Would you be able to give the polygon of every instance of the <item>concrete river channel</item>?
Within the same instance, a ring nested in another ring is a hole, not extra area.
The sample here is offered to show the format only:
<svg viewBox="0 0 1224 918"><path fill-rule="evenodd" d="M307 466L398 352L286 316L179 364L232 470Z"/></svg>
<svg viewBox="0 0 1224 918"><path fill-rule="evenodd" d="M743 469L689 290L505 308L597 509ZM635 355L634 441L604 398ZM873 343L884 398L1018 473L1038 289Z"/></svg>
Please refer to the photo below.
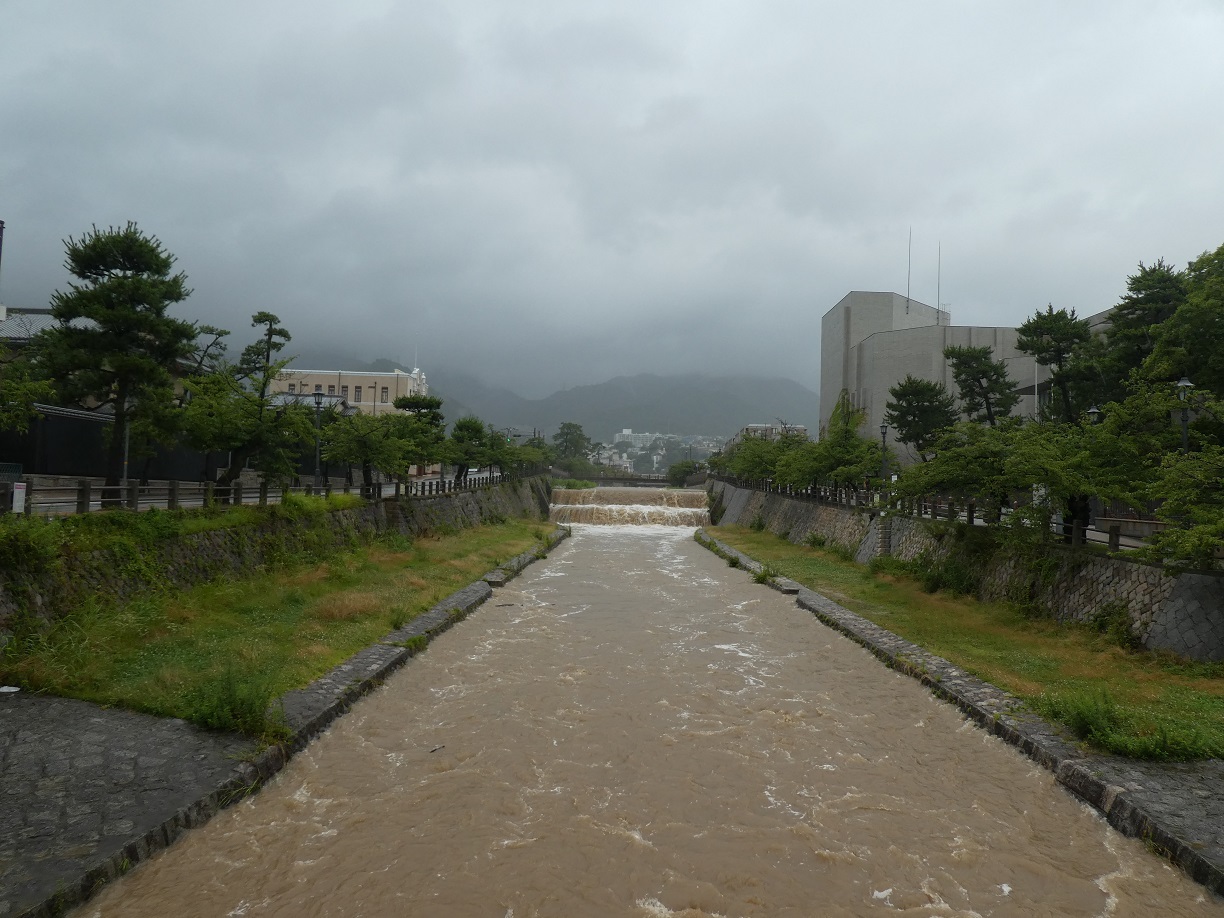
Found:
<svg viewBox="0 0 1224 918"><path fill-rule="evenodd" d="M643 489L555 493L553 518L573 521L573 537L442 637L306 749L265 790L223 813L106 889L75 914L94 916L596 916L1101 916L1222 915L1221 903L1135 840L1123 837L1021 754L966 722L958 712L774 592L694 542L705 497Z"/></svg>

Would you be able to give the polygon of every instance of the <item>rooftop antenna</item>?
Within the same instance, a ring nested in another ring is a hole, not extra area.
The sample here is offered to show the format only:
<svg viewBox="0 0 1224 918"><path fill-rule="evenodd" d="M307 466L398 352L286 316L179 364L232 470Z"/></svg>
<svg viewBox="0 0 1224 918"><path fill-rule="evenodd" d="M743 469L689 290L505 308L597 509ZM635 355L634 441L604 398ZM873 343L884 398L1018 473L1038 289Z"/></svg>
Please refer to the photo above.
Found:
<svg viewBox="0 0 1224 918"><path fill-rule="evenodd" d="M941 303L941 240L937 244L937 286L936 309L936 324L939 325L941 321L940 314L942 308Z"/></svg>
<svg viewBox="0 0 1224 918"><path fill-rule="evenodd" d="M908 315L910 311L910 284L912 268L912 224L909 229L907 249L907 279L906 314Z"/></svg>

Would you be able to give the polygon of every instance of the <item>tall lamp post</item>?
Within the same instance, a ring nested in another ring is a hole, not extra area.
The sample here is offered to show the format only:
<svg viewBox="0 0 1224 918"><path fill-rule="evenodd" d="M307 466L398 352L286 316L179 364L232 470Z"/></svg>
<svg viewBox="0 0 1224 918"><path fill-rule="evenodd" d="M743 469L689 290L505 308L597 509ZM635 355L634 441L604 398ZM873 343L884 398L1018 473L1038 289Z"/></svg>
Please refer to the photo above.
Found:
<svg viewBox="0 0 1224 918"><path fill-rule="evenodd" d="M881 472L882 488L886 490L887 484L887 463L886 440L888 429L887 424L881 423L880 429L882 449L881 462Z"/></svg>
<svg viewBox="0 0 1224 918"><path fill-rule="evenodd" d="M1178 392L1178 397L1181 402L1181 415L1182 451L1183 455L1188 453L1189 391L1195 386L1184 376L1177 382Z"/></svg>
<svg viewBox="0 0 1224 918"><path fill-rule="evenodd" d="M316 442L315 457L314 487L317 491L321 486L322 481L321 470L321 456L320 425L321 409L324 397L322 391L314 391L313 396L315 408L315 438Z"/></svg>

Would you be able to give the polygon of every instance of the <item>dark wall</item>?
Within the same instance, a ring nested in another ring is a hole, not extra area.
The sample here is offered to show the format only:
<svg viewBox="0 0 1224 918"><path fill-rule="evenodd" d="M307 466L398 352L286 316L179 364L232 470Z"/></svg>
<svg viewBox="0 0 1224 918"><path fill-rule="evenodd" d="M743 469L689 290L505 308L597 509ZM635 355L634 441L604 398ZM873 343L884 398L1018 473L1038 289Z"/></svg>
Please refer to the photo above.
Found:
<svg viewBox="0 0 1224 918"><path fill-rule="evenodd" d="M111 425L91 420L49 415L32 421L29 432L23 435L0 430L0 462L21 463L24 475L52 475L70 477L104 477L106 473L106 455ZM129 477L194 481L214 477L218 462L226 457L182 448L156 447L151 457L141 456L134 448L129 458Z"/></svg>

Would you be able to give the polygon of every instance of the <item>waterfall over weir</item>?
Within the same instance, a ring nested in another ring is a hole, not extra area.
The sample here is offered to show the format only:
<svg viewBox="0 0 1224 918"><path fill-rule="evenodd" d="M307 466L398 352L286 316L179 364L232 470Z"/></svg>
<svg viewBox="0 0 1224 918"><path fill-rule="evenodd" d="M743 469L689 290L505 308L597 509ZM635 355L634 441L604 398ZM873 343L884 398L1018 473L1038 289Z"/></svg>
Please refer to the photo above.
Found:
<svg viewBox="0 0 1224 918"><path fill-rule="evenodd" d="M553 489L550 520L559 523L575 523L605 525L636 525L647 524L693 527L709 525L706 492L697 490L673 490L657 488L600 487L592 489Z"/></svg>

